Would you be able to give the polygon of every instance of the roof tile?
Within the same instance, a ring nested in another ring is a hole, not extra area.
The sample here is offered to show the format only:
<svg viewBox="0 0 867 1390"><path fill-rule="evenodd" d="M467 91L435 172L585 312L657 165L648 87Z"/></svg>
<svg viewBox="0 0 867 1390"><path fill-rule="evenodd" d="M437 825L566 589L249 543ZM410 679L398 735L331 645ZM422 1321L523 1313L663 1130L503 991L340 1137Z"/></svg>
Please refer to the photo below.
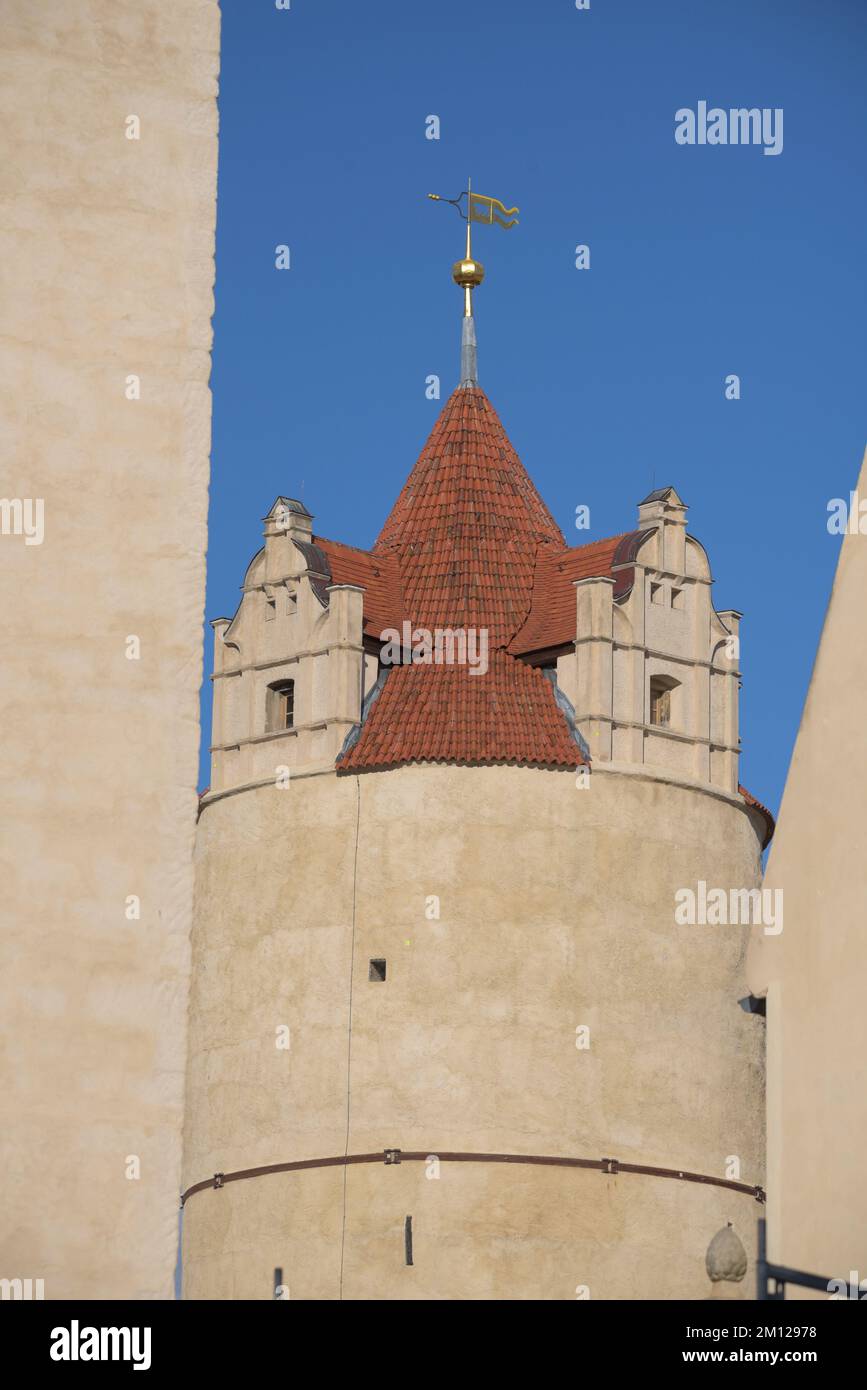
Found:
<svg viewBox="0 0 867 1390"><path fill-rule="evenodd" d="M377 771L414 762L443 762L463 764L515 763L550 768L574 768L585 761L555 700L552 684L536 669L498 649L490 653L490 669L484 674L473 674L466 665L403 665L392 668L354 747L337 763L340 772Z"/></svg>
<svg viewBox="0 0 867 1390"><path fill-rule="evenodd" d="M540 766L575 767L583 758L549 681L505 650L530 618L535 578L546 556L569 555L563 536L518 458L492 405L480 388L460 388L448 399L370 554L319 540L328 557L335 581L365 584L365 630L378 635L408 620L414 629L475 629L487 633L489 669L483 675L466 665L422 664L394 666L353 747L337 761L340 772L389 767L413 761L509 762Z"/></svg>

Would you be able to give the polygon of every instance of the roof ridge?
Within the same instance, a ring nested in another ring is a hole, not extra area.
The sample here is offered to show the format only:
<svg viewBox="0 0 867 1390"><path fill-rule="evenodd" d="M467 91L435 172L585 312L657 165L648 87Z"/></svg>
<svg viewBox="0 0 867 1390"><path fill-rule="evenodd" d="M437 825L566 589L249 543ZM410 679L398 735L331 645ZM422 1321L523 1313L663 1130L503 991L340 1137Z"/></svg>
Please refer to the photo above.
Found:
<svg viewBox="0 0 867 1390"><path fill-rule="evenodd" d="M577 546L567 547L567 552L572 553L579 551L588 550L595 546L602 546L608 543L615 541L619 542L632 533L631 529L605 536L600 537L593 541L589 541Z"/></svg>
<svg viewBox="0 0 867 1390"><path fill-rule="evenodd" d="M372 556L372 550L361 547L352 545L348 543L316 534L313 537L314 542L340 546L341 548L348 549L367 556Z"/></svg>

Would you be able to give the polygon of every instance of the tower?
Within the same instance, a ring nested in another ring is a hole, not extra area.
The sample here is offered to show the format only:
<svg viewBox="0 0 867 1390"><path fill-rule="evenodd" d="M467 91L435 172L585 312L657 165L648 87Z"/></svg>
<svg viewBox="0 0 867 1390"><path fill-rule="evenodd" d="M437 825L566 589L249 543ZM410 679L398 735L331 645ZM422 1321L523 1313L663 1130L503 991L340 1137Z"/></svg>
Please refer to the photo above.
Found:
<svg viewBox="0 0 867 1390"><path fill-rule="evenodd" d="M264 545L248 567L238 613L215 622L213 777L199 820L185 1148L184 1293L189 1298L271 1297L275 1268L293 1297L324 1299L706 1298L705 1251L728 1222L751 1253L762 1192L762 1018L741 1008L746 927L678 926L675 894L701 882L728 890L756 887L770 817L739 784L737 612L713 610L709 561L672 486L644 498L633 530L570 548L522 465L477 378L472 290L482 279L468 244L453 274L465 291L461 376L370 551L322 538L303 504L281 496L265 516ZM490 203L468 196L468 220Z"/></svg>

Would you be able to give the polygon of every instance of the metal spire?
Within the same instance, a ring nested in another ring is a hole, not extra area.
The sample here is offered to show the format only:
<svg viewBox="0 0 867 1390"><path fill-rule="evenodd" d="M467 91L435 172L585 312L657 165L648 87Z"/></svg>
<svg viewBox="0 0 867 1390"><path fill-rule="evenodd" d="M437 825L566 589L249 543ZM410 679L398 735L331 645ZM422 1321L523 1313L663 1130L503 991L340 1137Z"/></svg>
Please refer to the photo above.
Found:
<svg viewBox="0 0 867 1390"><path fill-rule="evenodd" d="M439 195L429 194L430 199L450 202L467 221L465 258L453 264L452 278L464 291L464 313L462 323L460 387L468 388L478 386L477 349L471 291L482 283L485 273L483 265L473 258L471 247L471 225L473 221L497 223L507 229L515 225L517 220L507 221L497 213L510 217L518 208L507 209L497 200L473 193L468 178L468 188L455 199L442 199ZM461 200L467 197L467 213L461 207Z"/></svg>
<svg viewBox="0 0 867 1390"><path fill-rule="evenodd" d="M462 322L461 361L461 387L478 387L477 347L474 320L471 313L464 316Z"/></svg>

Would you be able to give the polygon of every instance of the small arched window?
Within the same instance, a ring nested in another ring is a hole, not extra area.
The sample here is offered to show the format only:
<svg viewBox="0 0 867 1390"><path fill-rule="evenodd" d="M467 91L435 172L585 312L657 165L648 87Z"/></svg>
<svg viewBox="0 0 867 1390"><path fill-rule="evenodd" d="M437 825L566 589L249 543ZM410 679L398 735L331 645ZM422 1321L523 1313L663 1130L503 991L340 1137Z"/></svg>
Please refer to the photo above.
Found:
<svg viewBox="0 0 867 1390"><path fill-rule="evenodd" d="M294 728L294 680L287 680L274 683L268 687L266 716L268 733Z"/></svg>
<svg viewBox="0 0 867 1390"><path fill-rule="evenodd" d="M672 722L672 712L673 692L679 687L679 682L668 676L653 676L650 681L649 710L649 723L654 726L665 728L671 727Z"/></svg>

